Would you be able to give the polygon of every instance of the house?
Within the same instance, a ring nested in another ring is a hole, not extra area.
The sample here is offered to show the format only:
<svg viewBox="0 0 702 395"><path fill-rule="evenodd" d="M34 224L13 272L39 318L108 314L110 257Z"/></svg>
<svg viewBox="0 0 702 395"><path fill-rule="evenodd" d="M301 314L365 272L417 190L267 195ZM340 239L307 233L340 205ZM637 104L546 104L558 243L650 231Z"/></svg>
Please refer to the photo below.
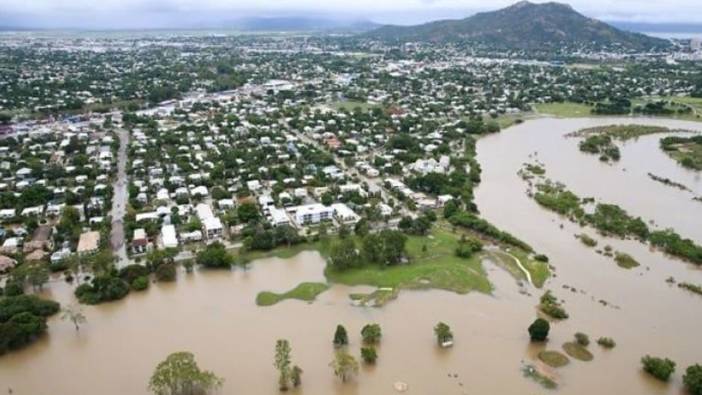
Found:
<svg viewBox="0 0 702 395"><path fill-rule="evenodd" d="M175 225L164 225L161 230L161 235L162 243L164 248L178 248L178 241L176 233Z"/></svg>
<svg viewBox="0 0 702 395"><path fill-rule="evenodd" d="M316 224L327 220L331 220L333 216L333 209L318 203L299 206L289 208L288 211L294 214L294 220L298 226L302 226L310 224Z"/></svg>
<svg viewBox="0 0 702 395"><path fill-rule="evenodd" d="M223 232L223 226L219 218L214 215L209 205L203 203L199 203L195 208L197 215L201 222L203 226L204 233L206 238L211 240L216 239L222 236Z"/></svg>
<svg viewBox="0 0 702 395"><path fill-rule="evenodd" d="M25 256L25 261L28 262L32 262L41 261L49 254L45 251L40 249L37 249L26 255Z"/></svg>
<svg viewBox="0 0 702 395"><path fill-rule="evenodd" d="M157 212L143 212L145 213L140 213L136 214L135 218L136 222L147 221L155 221L159 219L159 216Z"/></svg>
<svg viewBox="0 0 702 395"><path fill-rule="evenodd" d="M269 210L269 214L268 219L271 225L275 227L285 225L290 225L290 219L284 209L280 209L272 206Z"/></svg>
<svg viewBox="0 0 702 395"><path fill-rule="evenodd" d="M330 165L323 168L322 171L325 175L333 179L339 179L344 178L344 173L338 167L333 165Z"/></svg>
<svg viewBox="0 0 702 395"><path fill-rule="evenodd" d="M3 253L6 253L13 254L17 252L19 248L22 243L22 238L20 237L10 237L12 238L8 238L4 241L1 249Z"/></svg>
<svg viewBox="0 0 702 395"><path fill-rule="evenodd" d="M55 252L50 256L50 260L51 264L57 264L63 261L63 260L71 255L71 253L70 249L66 248L62 248L61 250Z"/></svg>
<svg viewBox="0 0 702 395"><path fill-rule="evenodd" d="M211 240L219 238L223 235L223 227L222 223L219 218L213 216L203 221L202 220L205 233L207 239Z"/></svg>
<svg viewBox="0 0 702 395"><path fill-rule="evenodd" d="M361 217L345 204L343 203L336 203L331 205L331 209L332 208L336 219L340 224L353 225L360 221Z"/></svg>
<svg viewBox="0 0 702 395"><path fill-rule="evenodd" d="M21 214L23 217L34 216L39 216L43 213L44 209L44 205L38 205L40 206L28 207L22 210Z"/></svg>
<svg viewBox="0 0 702 395"><path fill-rule="evenodd" d="M164 202L168 202L170 199L169 193L167 189L163 188L162 188L158 190L156 196L156 200Z"/></svg>
<svg viewBox="0 0 702 395"><path fill-rule="evenodd" d="M251 191L255 193L255 192L259 191L262 187L261 183L257 180L252 180L247 182L247 188Z"/></svg>
<svg viewBox="0 0 702 395"><path fill-rule="evenodd" d="M0 210L0 220L8 220L14 218L16 215L16 210L14 209L4 209Z"/></svg>
<svg viewBox="0 0 702 395"><path fill-rule="evenodd" d="M269 195L267 194L263 194L258 197L258 202L262 210L265 212L271 208L274 207L275 202L273 198Z"/></svg>
<svg viewBox="0 0 702 395"><path fill-rule="evenodd" d="M77 252L79 255L83 255L92 254L98 251L99 247L100 237L100 232L96 231L89 231L81 234L78 243Z"/></svg>
<svg viewBox="0 0 702 395"><path fill-rule="evenodd" d="M222 210L226 210L233 209L235 206L234 201L231 199L219 199L217 203L218 207Z"/></svg>
<svg viewBox="0 0 702 395"><path fill-rule="evenodd" d="M198 230L191 232L184 232L180 234L181 241L185 243L192 242L197 242L202 241L202 232Z"/></svg>
<svg viewBox="0 0 702 395"><path fill-rule="evenodd" d="M448 202L454 199L452 195L445 194L447 195L441 195L437 197L437 205L438 207L442 207Z"/></svg>
<svg viewBox="0 0 702 395"><path fill-rule="evenodd" d="M135 254L139 254L147 252L149 248L149 243L147 235L145 229L140 228L134 230L133 239L131 245L132 252Z"/></svg>
<svg viewBox="0 0 702 395"><path fill-rule="evenodd" d="M17 262L16 260L6 256L2 255L0 255L0 273L5 273L16 266Z"/></svg>
<svg viewBox="0 0 702 395"><path fill-rule="evenodd" d="M379 203L377 206L380 211L381 216L386 217L392 215L393 211L391 207L388 205L384 203Z"/></svg>
<svg viewBox="0 0 702 395"><path fill-rule="evenodd" d="M199 196L204 197L208 196L208 191L207 187L201 185L191 189L190 194L193 196Z"/></svg>

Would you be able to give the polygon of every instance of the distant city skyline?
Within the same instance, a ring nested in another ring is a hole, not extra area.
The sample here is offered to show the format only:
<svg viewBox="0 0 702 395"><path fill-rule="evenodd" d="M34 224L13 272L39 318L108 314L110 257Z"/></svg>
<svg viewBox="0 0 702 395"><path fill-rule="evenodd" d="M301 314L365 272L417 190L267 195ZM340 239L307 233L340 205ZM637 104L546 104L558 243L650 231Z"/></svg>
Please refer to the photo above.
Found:
<svg viewBox="0 0 702 395"><path fill-rule="evenodd" d="M153 28L226 28L239 19L255 17L303 17L352 21L370 21L382 24L414 24L440 19L458 19L469 16L477 12L493 10L514 4L516 0L496 0L487 2L478 0L375 0L335 1L320 2L315 0L260 0L253 2L218 0L45 0L0 0L0 26L7 27L38 28L130 29ZM663 3L645 0L573 0L565 2L585 15L606 21L622 21L640 23L698 23L702 12L702 3L698 0L674 0Z"/></svg>

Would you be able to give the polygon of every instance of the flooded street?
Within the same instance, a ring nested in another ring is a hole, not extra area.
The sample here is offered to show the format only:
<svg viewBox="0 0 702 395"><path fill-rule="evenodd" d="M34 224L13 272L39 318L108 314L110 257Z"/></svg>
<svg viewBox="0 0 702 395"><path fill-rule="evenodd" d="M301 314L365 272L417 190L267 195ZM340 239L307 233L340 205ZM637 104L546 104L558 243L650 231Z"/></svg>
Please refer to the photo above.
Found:
<svg viewBox="0 0 702 395"><path fill-rule="evenodd" d="M619 268L613 261L584 246L573 235L583 230L539 206L525 194L526 184L516 173L536 150L550 178L566 183L573 192L623 206L628 212L676 229L682 235L702 243L702 203L692 201L690 194L649 180L647 171L680 182L702 195L700 174L684 170L657 148L659 136L647 136L623 146L621 163L609 166L578 151L577 140L561 137L582 127L610 124L613 120L565 120L541 119L526 122L478 141L477 149L484 180L476 192L476 202L483 217L547 254L557 271L545 286L563 300L571 318L553 325L547 345L530 345L526 328L534 319L541 290L529 288L530 295L522 295L514 279L488 262L484 263L496 290L493 295L461 295L440 291L402 291L398 299L379 309L352 306L348 294L367 288L334 286L310 304L290 299L269 307L255 306L258 291L287 291L303 281L324 281L324 260L315 252L304 252L291 259L258 259L247 270L182 272L175 284L153 284L147 292L131 294L124 300L99 306L84 306L87 322L77 334L71 323L51 317L47 336L23 350L0 357L0 394L12 389L14 395L85 394L146 394L146 385L155 366L173 351L193 351L200 366L225 378L222 394L277 394L277 374L273 366L274 340L285 337L291 341L293 362L304 370L302 387L291 394L392 394L395 381L407 382L411 394L528 394L552 392L566 394L680 394L681 372L690 364L702 362L702 298L665 283L667 276L702 285L702 270L658 253L637 242L595 238L635 257L643 265L630 271ZM377 321L384 331L376 367L362 367L357 379L344 385L334 377L328 364L333 358L332 338L336 324L344 324L349 332L351 354L359 358L361 326ZM550 392L522 375L521 366L544 348L557 350L578 331L590 334L593 362L574 361L555 372L560 389ZM674 359L679 366L670 384L661 384L641 374L639 360L645 353ZM432 327L440 320L452 326L456 345L450 350L437 349ZM48 294L63 304L73 302L72 288L61 281L52 283ZM700 124L672 121L646 120L642 123L701 129ZM600 336L614 337L618 347L606 351L593 342ZM563 288L564 284L577 288L577 293Z"/></svg>

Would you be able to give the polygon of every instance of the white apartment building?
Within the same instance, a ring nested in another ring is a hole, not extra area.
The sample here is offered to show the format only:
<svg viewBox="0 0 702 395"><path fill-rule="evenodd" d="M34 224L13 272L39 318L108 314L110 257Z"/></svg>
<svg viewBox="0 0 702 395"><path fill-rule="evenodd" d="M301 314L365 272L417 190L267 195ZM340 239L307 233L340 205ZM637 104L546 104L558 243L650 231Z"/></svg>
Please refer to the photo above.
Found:
<svg viewBox="0 0 702 395"><path fill-rule="evenodd" d="M292 207L287 211L294 213L294 221L298 226L302 226L312 224L316 224L326 220L331 220L333 217L333 211L332 207L328 207L318 203Z"/></svg>

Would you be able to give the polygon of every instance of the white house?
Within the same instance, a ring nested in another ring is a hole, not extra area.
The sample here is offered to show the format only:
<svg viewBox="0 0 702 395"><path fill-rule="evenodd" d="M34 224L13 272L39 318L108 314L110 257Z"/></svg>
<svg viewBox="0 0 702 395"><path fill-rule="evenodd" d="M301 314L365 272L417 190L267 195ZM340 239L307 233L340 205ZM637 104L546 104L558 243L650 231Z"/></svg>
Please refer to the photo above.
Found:
<svg viewBox="0 0 702 395"><path fill-rule="evenodd" d="M202 232L198 230L191 232L185 232L180 235L181 239L184 243L191 242L198 242L202 240Z"/></svg>
<svg viewBox="0 0 702 395"><path fill-rule="evenodd" d="M16 210L14 209L4 209L0 210L0 220L6 220L14 218L16 215Z"/></svg>
<svg viewBox="0 0 702 395"><path fill-rule="evenodd" d="M362 219L350 208L346 204L342 203L336 203L331 205L335 217L339 223L350 225L354 225Z"/></svg>
<svg viewBox="0 0 702 395"><path fill-rule="evenodd" d="M175 225L164 225L161 230L161 236L164 249L165 248L178 248L178 241L176 233Z"/></svg>
<svg viewBox="0 0 702 395"><path fill-rule="evenodd" d="M290 219L287 214L285 210L274 207L270 207L269 212L269 221L271 225L275 227L285 225L290 225Z"/></svg>
<svg viewBox="0 0 702 395"><path fill-rule="evenodd" d="M221 237L223 232L223 226L219 218L214 215L208 204L201 203L196 206L196 211L197 215L201 222L202 222L206 238L209 239L215 239Z"/></svg>

